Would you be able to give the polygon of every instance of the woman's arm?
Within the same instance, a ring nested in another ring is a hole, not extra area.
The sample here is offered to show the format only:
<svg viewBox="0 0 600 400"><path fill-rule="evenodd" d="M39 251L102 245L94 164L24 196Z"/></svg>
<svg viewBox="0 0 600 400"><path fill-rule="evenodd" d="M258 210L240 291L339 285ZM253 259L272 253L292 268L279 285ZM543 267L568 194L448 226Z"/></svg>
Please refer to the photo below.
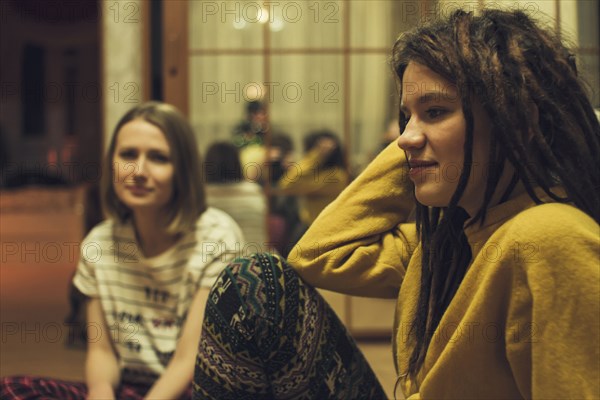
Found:
<svg viewBox="0 0 600 400"><path fill-rule="evenodd" d="M108 328L104 316L99 298L91 298L86 305L88 326L98 327L101 333L97 339L98 340L88 341L88 348L85 367L86 382L88 389L88 399L114 399L114 390L118 386L120 379L120 371Z"/></svg>
<svg viewBox="0 0 600 400"><path fill-rule="evenodd" d="M338 145L331 139L323 138L319 142L316 147L311 150L297 163L293 163L279 180L276 187L284 193L290 195L304 195L314 193L325 195L331 194L336 195L341 192L348 182L347 172L341 166L333 167L321 167L321 165Z"/></svg>
<svg viewBox="0 0 600 400"><path fill-rule="evenodd" d="M169 363L165 371L152 387L146 396L147 399L175 399L180 397L188 387L192 381L194 370L196 357L200 336L205 307L210 289L201 287L197 292L188 310L186 320L173 357Z"/></svg>
<svg viewBox="0 0 600 400"><path fill-rule="evenodd" d="M410 258L417 245L415 223L405 223L414 207L413 187L407 177L408 166L404 153L396 144L392 143L321 213L303 237L289 254L288 260L297 270L304 280L314 286L348 294L376 297L396 297Z"/></svg>
<svg viewBox="0 0 600 400"><path fill-rule="evenodd" d="M548 204L532 208L526 213L530 218L517 229L510 232L511 243L505 247L515 251L511 253L516 264L506 327L507 356L523 397L536 399L557 398L600 398L600 245L598 224L589 216L567 205Z"/></svg>

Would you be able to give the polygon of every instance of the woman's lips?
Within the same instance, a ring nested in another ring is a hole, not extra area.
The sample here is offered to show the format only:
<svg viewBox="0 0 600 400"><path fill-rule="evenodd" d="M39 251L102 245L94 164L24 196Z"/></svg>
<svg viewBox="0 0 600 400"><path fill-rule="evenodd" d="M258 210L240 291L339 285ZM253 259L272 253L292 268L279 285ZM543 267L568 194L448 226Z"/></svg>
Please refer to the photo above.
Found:
<svg viewBox="0 0 600 400"><path fill-rule="evenodd" d="M438 168L438 164L434 162L409 162L410 167L409 172L409 177L412 179L423 178L426 174L431 173L431 170Z"/></svg>
<svg viewBox="0 0 600 400"><path fill-rule="evenodd" d="M151 192L152 190L149 188L141 186L126 186L127 190L128 190L133 194L139 196L147 194Z"/></svg>

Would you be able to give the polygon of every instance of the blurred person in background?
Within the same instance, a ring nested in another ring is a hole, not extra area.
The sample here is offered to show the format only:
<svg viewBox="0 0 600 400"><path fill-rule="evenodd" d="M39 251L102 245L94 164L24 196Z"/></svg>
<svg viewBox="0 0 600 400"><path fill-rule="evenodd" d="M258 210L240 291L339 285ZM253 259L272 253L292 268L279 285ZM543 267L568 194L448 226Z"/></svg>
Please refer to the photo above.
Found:
<svg viewBox="0 0 600 400"><path fill-rule="evenodd" d="M289 135L283 132L272 132L268 149L265 155L260 182L263 187L269 194L269 212L268 223L270 242L280 255L286 252L291 231L299 223L298 204L297 196L292 195L288 195L284 193L277 188L277 183L285 173L288 167L293 164L294 156L293 157L294 146L293 142Z"/></svg>
<svg viewBox="0 0 600 400"><path fill-rule="evenodd" d="M229 142L215 142L208 148L204 162L204 174L206 182L206 197L208 205L224 211L234 219L240 227L246 240L244 254L255 252L266 251L268 247L268 238L266 226L267 222L267 200L261 186L254 182L247 181L244 177L240 161L238 148Z"/></svg>
<svg viewBox="0 0 600 400"><path fill-rule="evenodd" d="M299 205L299 223L291 231L288 241L287 249L283 255L285 257L323 209L336 198L349 183L350 179L340 139L334 132L328 130L312 131L304 139L304 157L297 163L291 164L277 182L277 188L287 195L294 195L298 197Z"/></svg>

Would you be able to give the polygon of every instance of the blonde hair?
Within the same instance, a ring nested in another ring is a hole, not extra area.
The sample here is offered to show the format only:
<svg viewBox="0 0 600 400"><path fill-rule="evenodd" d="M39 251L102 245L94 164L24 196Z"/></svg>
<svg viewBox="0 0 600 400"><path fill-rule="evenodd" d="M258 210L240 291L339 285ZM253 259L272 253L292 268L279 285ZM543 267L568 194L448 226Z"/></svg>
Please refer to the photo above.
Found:
<svg viewBox="0 0 600 400"><path fill-rule="evenodd" d="M136 119L141 119L159 128L165 136L171 149L171 158L174 166L173 189L172 197L165 207L168 217L167 232L175 234L194 229L197 218L206 210L205 192L201 172L201 164L197 144L193 130L186 118L172 105L154 101L142 104L133 108L122 117L115 127L106 156L101 188L104 212L108 217L124 222L131 217L132 211L117 197L113 183L113 160L118 132L124 125Z"/></svg>

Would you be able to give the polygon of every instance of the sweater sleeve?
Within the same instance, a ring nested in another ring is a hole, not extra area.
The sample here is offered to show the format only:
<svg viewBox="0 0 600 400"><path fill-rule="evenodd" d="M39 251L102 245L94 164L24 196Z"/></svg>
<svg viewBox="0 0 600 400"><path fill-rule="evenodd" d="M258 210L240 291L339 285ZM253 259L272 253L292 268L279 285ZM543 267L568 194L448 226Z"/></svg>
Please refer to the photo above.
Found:
<svg viewBox="0 0 600 400"><path fill-rule="evenodd" d="M536 399L557 398L600 398L600 246L598 224L582 212L567 205L554 204L535 207L531 213L537 224L530 223L514 232L514 248L518 248L517 260L520 267L516 269L506 329L507 355L517 383L524 397ZM521 236L518 231L528 231ZM521 240L528 235L528 241Z"/></svg>
<svg viewBox="0 0 600 400"><path fill-rule="evenodd" d="M294 266L305 281L317 287L353 295L393 298L397 296L408 263L417 243L415 223L405 223L414 206L413 187L407 179L408 166L403 152L398 147L396 143L392 143L340 194L336 200L326 207L288 256L290 264Z"/></svg>

